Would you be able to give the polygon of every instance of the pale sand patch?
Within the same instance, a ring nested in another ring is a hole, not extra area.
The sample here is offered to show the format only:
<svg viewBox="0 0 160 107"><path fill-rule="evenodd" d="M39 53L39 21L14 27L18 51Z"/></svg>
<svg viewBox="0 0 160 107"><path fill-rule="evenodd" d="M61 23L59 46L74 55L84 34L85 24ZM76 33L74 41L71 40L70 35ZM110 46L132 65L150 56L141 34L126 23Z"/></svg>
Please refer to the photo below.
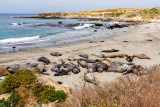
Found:
<svg viewBox="0 0 160 107"><path fill-rule="evenodd" d="M1 53L0 56L0 65L22 64L29 62L37 62L37 58L44 56L50 59L51 62L58 62L59 59L62 59L67 60L68 57L71 56L78 58L80 53L85 53L89 54L91 59L95 59L96 57L91 55L92 54L100 54L102 50L109 49L117 49L121 50L117 53L120 54L126 54L130 55L137 54L145 54L152 58L150 59L152 60L143 59L139 59L135 58L133 62L140 65L147 66L149 67L160 63L160 24L158 23L148 23L150 24L145 24L137 25L133 27L128 31L123 33L123 34L116 36L102 39L95 39L93 43L89 43L89 41L85 41L67 44L62 45L58 46L44 48L38 49L40 48L30 49L28 50L11 53ZM49 75L47 75L55 80L60 81L72 88L78 88L84 82L83 79L83 74L87 71L86 69L82 69L80 74L74 75L76 74L66 75L68 76L55 77L53 72L50 71L52 65L51 64L47 66ZM93 75L101 82L112 81L121 76L123 76L119 73L108 73L104 72L102 73L94 73ZM49 55L51 54L49 53L57 51L63 54L62 56L58 57L54 57ZM114 59L108 59L112 61L116 61L127 62L124 58L116 58ZM103 53L106 55L117 54L115 53ZM148 39L153 40L151 41L147 41ZM104 40L104 43L99 41ZM122 42L124 41L129 41L127 42Z"/></svg>

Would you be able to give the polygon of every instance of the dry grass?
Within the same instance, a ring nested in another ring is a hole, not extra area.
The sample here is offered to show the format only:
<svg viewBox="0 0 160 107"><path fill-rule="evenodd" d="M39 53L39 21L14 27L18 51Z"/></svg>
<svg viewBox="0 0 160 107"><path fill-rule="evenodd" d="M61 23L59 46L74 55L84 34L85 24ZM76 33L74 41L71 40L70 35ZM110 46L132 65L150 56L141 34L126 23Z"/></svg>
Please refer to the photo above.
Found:
<svg viewBox="0 0 160 107"><path fill-rule="evenodd" d="M66 102L62 104L58 104L57 107L119 107L156 107L160 106L160 65L158 65L153 67L148 70L148 74L143 76L128 76L125 78L119 78L117 82L111 83L102 84L98 86L92 87L88 87L84 85L81 89L75 91L75 94L72 100L66 101Z"/></svg>

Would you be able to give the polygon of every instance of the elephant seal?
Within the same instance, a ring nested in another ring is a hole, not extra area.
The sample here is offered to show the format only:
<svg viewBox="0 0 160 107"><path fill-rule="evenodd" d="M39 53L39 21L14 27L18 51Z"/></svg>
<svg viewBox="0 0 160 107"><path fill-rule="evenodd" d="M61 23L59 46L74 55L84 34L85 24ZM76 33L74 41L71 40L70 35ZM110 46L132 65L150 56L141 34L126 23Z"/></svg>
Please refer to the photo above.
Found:
<svg viewBox="0 0 160 107"><path fill-rule="evenodd" d="M132 62L134 58L133 56L126 56L126 60L129 62Z"/></svg>
<svg viewBox="0 0 160 107"><path fill-rule="evenodd" d="M51 56L56 56L54 57L62 56L62 54L58 52L53 52L55 53L50 53Z"/></svg>
<svg viewBox="0 0 160 107"><path fill-rule="evenodd" d="M108 65L104 63L99 63L97 64L96 65L96 72L102 73L103 71L107 71L108 69Z"/></svg>
<svg viewBox="0 0 160 107"><path fill-rule="evenodd" d="M79 65L83 68L87 68L88 67L88 63L84 61L77 61Z"/></svg>
<svg viewBox="0 0 160 107"><path fill-rule="evenodd" d="M117 58L115 57L123 58L129 55L125 54L117 54L115 55L109 55L105 57L108 58Z"/></svg>
<svg viewBox="0 0 160 107"><path fill-rule="evenodd" d="M133 69L133 73L137 74L144 69L143 66L140 65L136 65L134 71Z"/></svg>
<svg viewBox="0 0 160 107"><path fill-rule="evenodd" d="M61 64L54 64L51 69L51 71L56 72L58 72L60 70Z"/></svg>
<svg viewBox="0 0 160 107"><path fill-rule="evenodd" d="M68 69L64 69L60 70L60 71L55 73L54 76L58 76L69 75L67 74L71 71Z"/></svg>
<svg viewBox="0 0 160 107"><path fill-rule="evenodd" d="M45 57L41 57L37 59L39 60L37 61L42 62L46 64L49 65L50 63L49 59Z"/></svg>
<svg viewBox="0 0 160 107"><path fill-rule="evenodd" d="M84 73L84 81L85 81L89 83L95 84L96 85L98 83L96 79L96 77L95 77L90 73Z"/></svg>
<svg viewBox="0 0 160 107"><path fill-rule="evenodd" d="M68 61L75 61L75 58L71 56L69 56L68 59Z"/></svg>
<svg viewBox="0 0 160 107"><path fill-rule="evenodd" d="M78 56L88 59L89 58L87 54L81 54Z"/></svg>
<svg viewBox="0 0 160 107"><path fill-rule="evenodd" d="M136 57L140 59L147 59L151 60L152 59L148 56L144 54L139 54L141 55L133 55L133 57Z"/></svg>
<svg viewBox="0 0 160 107"><path fill-rule="evenodd" d="M17 64L15 65L9 66L5 69L7 69L9 73L13 74L17 71L21 69L21 65Z"/></svg>
<svg viewBox="0 0 160 107"><path fill-rule="evenodd" d="M111 62L108 60L101 60L100 62L105 64L109 67L108 68L112 66L112 62Z"/></svg>
<svg viewBox="0 0 160 107"><path fill-rule="evenodd" d="M77 61L84 61L88 63L95 63L99 61L99 59L94 60L86 59L77 59Z"/></svg>
<svg viewBox="0 0 160 107"><path fill-rule="evenodd" d="M109 50L104 50L100 52L102 52L109 53L114 52L118 52L120 51L115 49L111 49Z"/></svg>
<svg viewBox="0 0 160 107"><path fill-rule="evenodd" d="M66 64L62 66L65 68L67 68L75 74L78 74L80 71L79 67L75 65Z"/></svg>
<svg viewBox="0 0 160 107"><path fill-rule="evenodd" d="M94 64L88 64L88 71L86 72L90 73L94 73L96 70L96 65Z"/></svg>

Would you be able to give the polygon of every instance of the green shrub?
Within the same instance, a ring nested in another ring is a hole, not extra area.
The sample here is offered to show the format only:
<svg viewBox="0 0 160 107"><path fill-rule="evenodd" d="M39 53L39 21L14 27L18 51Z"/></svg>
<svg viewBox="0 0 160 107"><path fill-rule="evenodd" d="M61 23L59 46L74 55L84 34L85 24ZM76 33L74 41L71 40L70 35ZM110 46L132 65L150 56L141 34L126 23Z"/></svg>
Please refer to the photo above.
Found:
<svg viewBox="0 0 160 107"><path fill-rule="evenodd" d="M15 89L13 88L18 88L20 86L20 82L15 80L15 76L11 74L9 75L8 75L0 85L0 90L1 94L13 91Z"/></svg>
<svg viewBox="0 0 160 107"><path fill-rule="evenodd" d="M36 76L31 72L33 71L27 70L20 70L18 71L14 74L15 78L16 81L20 82L21 85L26 85L24 86L29 85L32 83L33 83L33 82L36 78Z"/></svg>
<svg viewBox="0 0 160 107"><path fill-rule="evenodd" d="M1 94L9 92L11 92L16 88L17 88L21 85L23 85L27 87L30 86L31 82L32 84L33 82L36 78L36 76L31 72L33 71L25 70L19 70L21 71L17 71L15 74L11 75L13 74L8 75L0 85L0 90Z"/></svg>
<svg viewBox="0 0 160 107"><path fill-rule="evenodd" d="M32 88L33 93L34 95L37 99L39 103L47 103L57 101L58 103L63 102L66 100L67 96L65 92L61 90L57 91L55 91L55 87L51 86L43 85L39 83L36 83Z"/></svg>
<svg viewBox="0 0 160 107"><path fill-rule="evenodd" d="M15 91L13 91L13 92L7 100L6 102L4 98L0 100L0 107L15 107L17 105L20 98L19 94Z"/></svg>

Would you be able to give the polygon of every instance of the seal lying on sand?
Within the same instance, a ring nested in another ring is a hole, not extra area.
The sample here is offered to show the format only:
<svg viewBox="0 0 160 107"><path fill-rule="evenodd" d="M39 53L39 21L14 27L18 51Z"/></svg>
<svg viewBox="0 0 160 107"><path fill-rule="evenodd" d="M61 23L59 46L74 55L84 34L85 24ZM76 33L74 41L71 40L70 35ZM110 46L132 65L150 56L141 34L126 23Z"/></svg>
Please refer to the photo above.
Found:
<svg viewBox="0 0 160 107"><path fill-rule="evenodd" d="M55 57L62 56L62 54L58 52L53 52L55 53L50 53L51 56L57 56Z"/></svg>
<svg viewBox="0 0 160 107"><path fill-rule="evenodd" d="M147 59L151 60L152 59L148 56L144 54L139 54L141 55L133 55L133 57L136 57L140 59Z"/></svg>
<svg viewBox="0 0 160 107"><path fill-rule="evenodd" d="M99 59L94 60L86 59L75 59L78 61L84 61L88 63L95 63L99 61Z"/></svg>
<svg viewBox="0 0 160 107"><path fill-rule="evenodd" d="M98 55L92 54L92 55L97 57L100 58L105 58L107 57L103 54Z"/></svg>
<svg viewBox="0 0 160 107"><path fill-rule="evenodd" d="M80 54L79 56L87 59L88 58L89 58L87 54Z"/></svg>
<svg viewBox="0 0 160 107"><path fill-rule="evenodd" d="M58 72L55 73L54 76L59 76L68 75L68 74L70 71L68 68L67 69L63 69Z"/></svg>
<svg viewBox="0 0 160 107"><path fill-rule="evenodd" d="M117 58L115 57L123 58L129 55L125 54L117 54L115 55L109 55L105 57L108 58Z"/></svg>
<svg viewBox="0 0 160 107"><path fill-rule="evenodd" d="M78 74L80 72L80 68L77 66L76 65L64 64L63 67L66 68L67 68L75 74Z"/></svg>
<svg viewBox="0 0 160 107"><path fill-rule="evenodd" d="M96 77L95 77L90 73L84 73L84 81L89 82L87 83L92 83L96 85L98 84Z"/></svg>
<svg viewBox="0 0 160 107"><path fill-rule="evenodd" d="M97 63L96 66L96 72L102 73L103 71L107 71L108 69L108 65L104 63Z"/></svg>
<svg viewBox="0 0 160 107"><path fill-rule="evenodd" d="M88 67L88 63L84 61L77 61L79 65L83 68L87 68Z"/></svg>
<svg viewBox="0 0 160 107"><path fill-rule="evenodd" d="M114 52L118 52L120 51L115 49L111 49L109 50L104 50L100 52L102 52L109 53Z"/></svg>
<svg viewBox="0 0 160 107"><path fill-rule="evenodd" d="M61 64L54 64L51 69L51 71L56 72L60 71Z"/></svg>
<svg viewBox="0 0 160 107"><path fill-rule="evenodd" d="M45 57L41 57L37 59L39 60L37 61L42 62L46 64L49 65L50 63L49 59Z"/></svg>

